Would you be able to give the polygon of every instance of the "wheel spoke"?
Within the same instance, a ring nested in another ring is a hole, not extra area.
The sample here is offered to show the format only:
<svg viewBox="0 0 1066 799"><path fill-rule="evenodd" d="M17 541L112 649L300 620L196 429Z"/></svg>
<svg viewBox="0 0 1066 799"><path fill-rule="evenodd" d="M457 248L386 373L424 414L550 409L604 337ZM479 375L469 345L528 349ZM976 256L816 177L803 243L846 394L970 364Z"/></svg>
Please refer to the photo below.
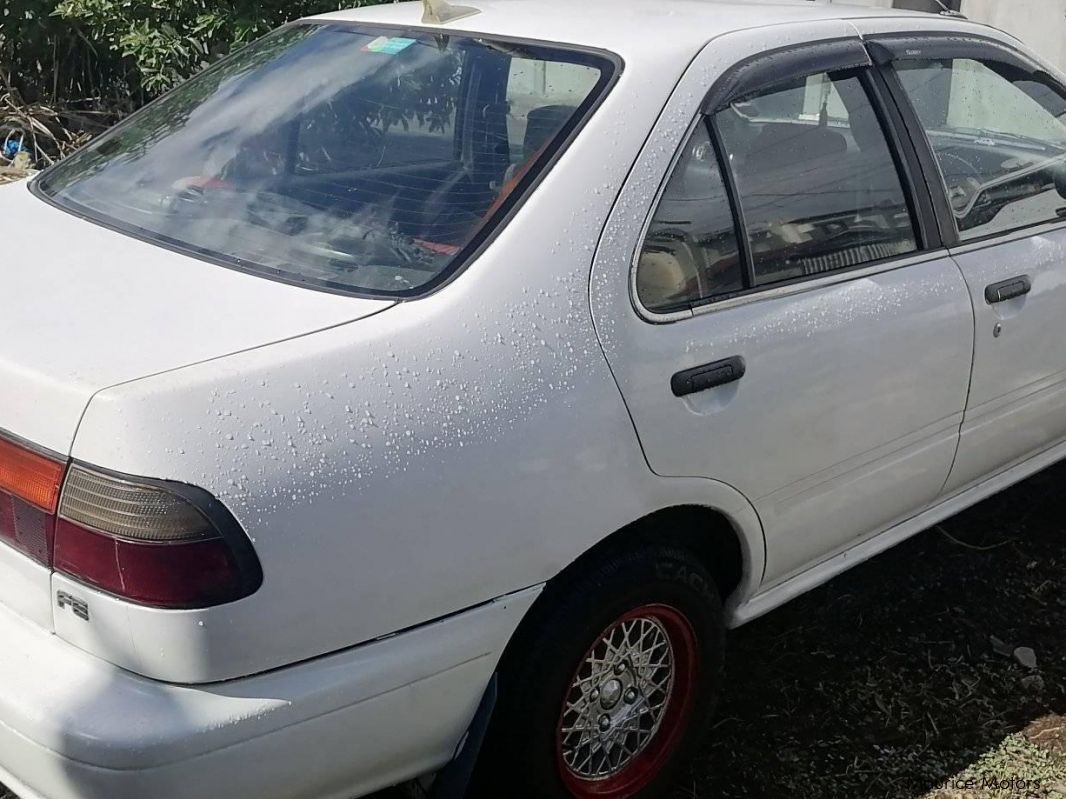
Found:
<svg viewBox="0 0 1066 799"><path fill-rule="evenodd" d="M657 734L671 696L674 679L674 656L670 637L662 623L651 615L622 620L606 631L588 653L569 690L559 730L562 758L568 770L582 779L604 780L623 771L645 750Z"/></svg>

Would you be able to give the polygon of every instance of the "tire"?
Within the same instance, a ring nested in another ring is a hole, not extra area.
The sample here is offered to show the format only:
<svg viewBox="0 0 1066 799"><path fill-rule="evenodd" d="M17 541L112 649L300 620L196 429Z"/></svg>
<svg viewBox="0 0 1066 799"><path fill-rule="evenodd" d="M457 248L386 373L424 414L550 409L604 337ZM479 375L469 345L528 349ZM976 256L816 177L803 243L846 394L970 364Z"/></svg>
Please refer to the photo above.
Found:
<svg viewBox="0 0 1066 799"><path fill-rule="evenodd" d="M712 577L694 557L679 548L643 546L605 556L592 566L549 587L501 662L499 701L478 766L472 796L491 799L648 799L663 796L703 737L722 684L724 633L720 598ZM609 752L600 745L603 737L616 744Z"/></svg>

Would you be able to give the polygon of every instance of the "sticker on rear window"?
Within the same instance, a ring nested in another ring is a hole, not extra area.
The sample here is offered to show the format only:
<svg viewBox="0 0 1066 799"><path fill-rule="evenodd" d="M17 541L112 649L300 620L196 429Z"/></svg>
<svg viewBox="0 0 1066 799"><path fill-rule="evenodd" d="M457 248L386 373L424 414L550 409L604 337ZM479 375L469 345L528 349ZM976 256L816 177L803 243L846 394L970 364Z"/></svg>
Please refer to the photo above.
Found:
<svg viewBox="0 0 1066 799"><path fill-rule="evenodd" d="M406 38L382 36L371 42L362 49L367 52L391 55L395 55L401 53L412 45L416 43L416 39Z"/></svg>

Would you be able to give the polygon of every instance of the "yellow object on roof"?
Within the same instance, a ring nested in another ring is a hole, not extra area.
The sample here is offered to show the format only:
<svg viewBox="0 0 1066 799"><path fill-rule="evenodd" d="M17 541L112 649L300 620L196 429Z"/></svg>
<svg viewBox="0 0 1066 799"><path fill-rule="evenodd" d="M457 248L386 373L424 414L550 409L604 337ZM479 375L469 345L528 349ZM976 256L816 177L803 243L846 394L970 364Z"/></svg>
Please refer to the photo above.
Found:
<svg viewBox="0 0 1066 799"><path fill-rule="evenodd" d="M423 0L424 12L422 20L423 24L445 24L463 18L479 14L480 10L476 8L464 6L453 6L445 0Z"/></svg>

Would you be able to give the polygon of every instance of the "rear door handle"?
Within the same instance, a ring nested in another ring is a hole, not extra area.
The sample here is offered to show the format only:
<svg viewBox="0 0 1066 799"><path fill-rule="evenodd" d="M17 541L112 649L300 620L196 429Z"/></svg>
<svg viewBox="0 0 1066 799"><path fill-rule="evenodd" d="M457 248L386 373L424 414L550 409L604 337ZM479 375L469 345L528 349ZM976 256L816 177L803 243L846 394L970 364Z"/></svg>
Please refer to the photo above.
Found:
<svg viewBox="0 0 1066 799"><path fill-rule="evenodd" d="M1032 288L1031 280L1026 274L1000 282L989 285L985 290L985 297L988 304L992 305L1029 294Z"/></svg>
<svg viewBox="0 0 1066 799"><path fill-rule="evenodd" d="M679 372L671 378L671 387L675 396L682 397L732 383L741 379L746 374L746 365L744 360L740 355L691 369Z"/></svg>

